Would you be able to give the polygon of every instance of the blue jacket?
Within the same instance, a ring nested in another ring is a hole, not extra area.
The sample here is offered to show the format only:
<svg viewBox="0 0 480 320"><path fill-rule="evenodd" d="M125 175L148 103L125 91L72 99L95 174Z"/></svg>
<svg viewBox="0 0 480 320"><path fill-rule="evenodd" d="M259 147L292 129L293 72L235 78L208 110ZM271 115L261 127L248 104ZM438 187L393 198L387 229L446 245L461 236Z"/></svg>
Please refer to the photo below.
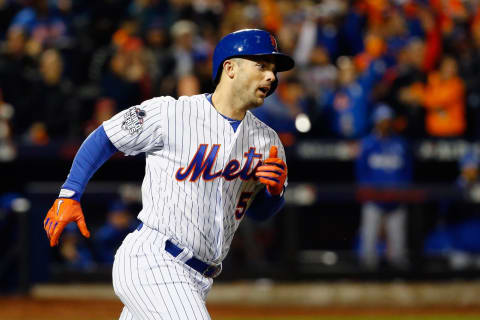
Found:
<svg viewBox="0 0 480 320"><path fill-rule="evenodd" d="M411 183L412 179L412 158L409 146L405 140L398 136L393 136L386 138L380 138L377 134L373 133L361 140L361 149L360 154L356 162L356 172L357 182L362 185L381 186L405 186Z"/></svg>
<svg viewBox="0 0 480 320"><path fill-rule="evenodd" d="M365 71L353 82L346 86L339 87L334 91L326 93L324 102L326 115L332 132L338 137L345 138L359 138L365 136L368 132L369 128L370 112L369 108L370 104L370 96L374 86L382 77L388 64L383 60L376 60L370 64L369 68Z"/></svg>

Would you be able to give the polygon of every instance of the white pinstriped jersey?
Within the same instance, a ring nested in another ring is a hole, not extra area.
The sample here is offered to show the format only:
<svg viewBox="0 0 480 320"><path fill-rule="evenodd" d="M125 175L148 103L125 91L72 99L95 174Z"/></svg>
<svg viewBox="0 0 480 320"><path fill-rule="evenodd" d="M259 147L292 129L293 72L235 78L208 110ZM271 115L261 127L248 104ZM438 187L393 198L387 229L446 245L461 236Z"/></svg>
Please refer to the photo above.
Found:
<svg viewBox="0 0 480 320"><path fill-rule="evenodd" d="M149 100L121 112L102 124L111 141L119 150L127 155L134 155L142 152L146 152L146 164L145 175L142 186L142 197L143 207L138 217L144 224L168 236L179 246L191 250L194 255L208 263L219 264L227 254L234 234L245 212L258 192L263 189L263 184L254 179L252 173L255 167L268 157L269 150L272 145L278 146L278 156L285 161L285 152L277 134L249 111L235 132L228 121L216 111L204 94L190 97L181 97L177 100L170 97L160 97Z"/></svg>

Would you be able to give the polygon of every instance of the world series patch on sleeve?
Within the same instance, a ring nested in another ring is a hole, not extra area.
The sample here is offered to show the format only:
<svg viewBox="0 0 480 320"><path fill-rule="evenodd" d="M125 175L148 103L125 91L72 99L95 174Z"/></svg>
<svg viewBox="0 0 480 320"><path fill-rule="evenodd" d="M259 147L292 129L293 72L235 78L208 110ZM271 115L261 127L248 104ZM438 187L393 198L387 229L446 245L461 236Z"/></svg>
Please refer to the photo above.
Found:
<svg viewBox="0 0 480 320"><path fill-rule="evenodd" d="M130 107L124 116L124 120L122 124L122 129L128 131L132 135L136 133L140 133L142 130L144 119L146 115L145 111L137 107Z"/></svg>

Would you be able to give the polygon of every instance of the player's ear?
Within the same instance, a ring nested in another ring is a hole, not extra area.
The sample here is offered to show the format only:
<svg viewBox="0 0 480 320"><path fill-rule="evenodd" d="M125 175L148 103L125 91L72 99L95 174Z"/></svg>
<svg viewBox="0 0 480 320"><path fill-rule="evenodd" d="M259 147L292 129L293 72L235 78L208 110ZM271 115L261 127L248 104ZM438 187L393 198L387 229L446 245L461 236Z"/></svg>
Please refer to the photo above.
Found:
<svg viewBox="0 0 480 320"><path fill-rule="evenodd" d="M223 73L231 79L235 76L235 72L236 66L234 61L232 60L234 59L228 59L224 61L223 66Z"/></svg>

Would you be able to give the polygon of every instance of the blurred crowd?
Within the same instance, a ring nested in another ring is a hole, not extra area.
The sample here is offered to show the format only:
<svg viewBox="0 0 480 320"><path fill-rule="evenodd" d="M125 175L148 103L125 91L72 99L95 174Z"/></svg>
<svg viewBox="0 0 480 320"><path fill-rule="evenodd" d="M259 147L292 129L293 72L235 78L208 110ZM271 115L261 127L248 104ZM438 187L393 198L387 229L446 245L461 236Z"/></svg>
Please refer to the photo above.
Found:
<svg viewBox="0 0 480 320"><path fill-rule="evenodd" d="M55 255L54 260L57 264L68 270L75 271L91 271L97 268L105 267L110 268L113 263L115 253L125 237L137 227L138 221L131 212L132 208L122 200L118 199L110 202L106 209L104 221L97 225L93 226L91 239L87 240L82 236L75 223L71 223L66 226L62 235L62 240Z"/></svg>
<svg viewBox="0 0 480 320"><path fill-rule="evenodd" d="M216 43L225 34L243 28L265 28L277 36L282 50L295 58L297 68L281 77L278 89L255 113L280 133L284 143L289 146L301 135L355 139L363 137L370 132L372 111L379 102L389 104L395 111L394 129L410 138L437 137L459 137L474 139L478 137L480 96L477 73L480 69L480 3L476 0L330 0L316 1L298 0L121 0L117 1L61 0L0 0L0 148L3 159L10 159L15 143L22 142L40 146L59 139L81 140L97 126L117 112L151 97L163 95L181 96L214 91L211 76L211 57Z"/></svg>
<svg viewBox="0 0 480 320"><path fill-rule="evenodd" d="M56 141L80 142L105 120L122 110L155 96L170 95L175 97L214 91L211 75L211 58L216 44L223 35L242 28L264 28L275 34L281 50L295 58L296 68L281 75L277 90L254 113L278 132L286 147L303 137L323 139L351 139L359 142L357 182L362 185L404 185L411 182L410 145L412 140L427 138L460 138L475 142L480 136L480 0L133 0L100 1L80 0L0 0L0 161L12 161L15 157L16 147L22 144L44 146ZM383 212L392 212L397 221L391 229L399 245L390 258L404 266L405 236L404 232L405 208L400 204L364 203L362 226L370 226L363 239L364 264L376 266L378 259L374 253ZM64 241L61 253L64 259L88 265L93 258L87 253L72 251L77 235L72 229L71 241Z"/></svg>

